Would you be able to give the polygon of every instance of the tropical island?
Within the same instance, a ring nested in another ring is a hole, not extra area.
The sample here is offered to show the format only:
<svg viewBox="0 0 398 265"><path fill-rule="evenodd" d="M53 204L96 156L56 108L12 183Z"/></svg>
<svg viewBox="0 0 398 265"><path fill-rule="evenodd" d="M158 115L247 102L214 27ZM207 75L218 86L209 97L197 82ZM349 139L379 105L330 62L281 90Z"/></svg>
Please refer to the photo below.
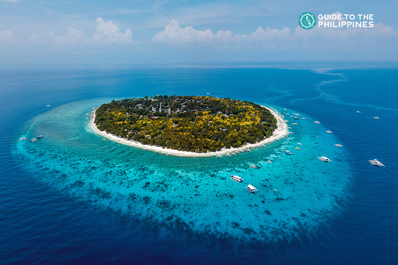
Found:
<svg viewBox="0 0 398 265"><path fill-rule="evenodd" d="M182 152L201 153L215 152L232 148L237 148L252 144L260 143L271 138L278 126L283 126L277 118L275 113L269 109L254 103L234 99L205 96L164 96L158 95L151 97L124 99L104 104L94 111L92 123L98 133L105 136L112 136L125 142L134 142L146 146L151 146L164 149L171 149Z"/></svg>

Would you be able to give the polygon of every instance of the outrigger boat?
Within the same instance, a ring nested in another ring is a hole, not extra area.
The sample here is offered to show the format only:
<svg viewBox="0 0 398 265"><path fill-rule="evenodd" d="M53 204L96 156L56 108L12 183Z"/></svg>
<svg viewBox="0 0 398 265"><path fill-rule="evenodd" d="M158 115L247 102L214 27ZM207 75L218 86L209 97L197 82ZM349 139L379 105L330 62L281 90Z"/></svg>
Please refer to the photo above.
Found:
<svg viewBox="0 0 398 265"><path fill-rule="evenodd" d="M381 166L385 167L384 164L383 164L379 161L376 159L372 160L369 160L370 163L375 166L381 167Z"/></svg>
<svg viewBox="0 0 398 265"><path fill-rule="evenodd" d="M344 147L340 144L335 144L336 147L341 147L339 148Z"/></svg>
<svg viewBox="0 0 398 265"><path fill-rule="evenodd" d="M255 187L249 184L246 188L249 192L254 193L258 191Z"/></svg>
<svg viewBox="0 0 398 265"><path fill-rule="evenodd" d="M328 132L326 133L332 134L332 131L329 130L325 132Z"/></svg>
<svg viewBox="0 0 398 265"><path fill-rule="evenodd" d="M320 124L320 122L318 121L314 121L315 124Z"/></svg>
<svg viewBox="0 0 398 265"><path fill-rule="evenodd" d="M231 178L229 178L237 182L243 182L244 179L243 178L236 175L231 175Z"/></svg>
<svg viewBox="0 0 398 265"><path fill-rule="evenodd" d="M292 155L292 154L289 150L285 150L285 153L288 155Z"/></svg>
<svg viewBox="0 0 398 265"><path fill-rule="evenodd" d="M332 161L328 158L324 156L320 156L322 157L318 157L318 159L324 162L327 162L328 163Z"/></svg>

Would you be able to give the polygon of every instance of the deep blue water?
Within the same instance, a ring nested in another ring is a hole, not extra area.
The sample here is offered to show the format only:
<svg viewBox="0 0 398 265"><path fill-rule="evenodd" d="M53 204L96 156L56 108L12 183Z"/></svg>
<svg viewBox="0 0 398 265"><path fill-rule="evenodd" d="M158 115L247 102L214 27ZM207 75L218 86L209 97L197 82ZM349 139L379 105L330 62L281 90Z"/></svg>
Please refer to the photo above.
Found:
<svg viewBox="0 0 398 265"><path fill-rule="evenodd" d="M219 263L242 264L398 264L398 187L397 171L398 89L398 68L323 68L291 69L228 67L212 68L200 67L140 68L118 67L2 67L0 71L0 149L0 261L5 264L68 263L211 264ZM113 98L161 94L204 95L208 92L213 96L236 98L274 106L283 113L300 113L300 117L310 117L292 128L293 135L284 141L229 158L190 159L166 157L109 142L103 143L86 126L85 113L100 102ZM261 188L256 198L236 189L230 181L218 177L238 172ZM188 190L187 194L202 193L193 199L179 198L190 202L180 207L155 207L161 193L166 204L185 193L172 188L182 183L189 188L211 184L198 191ZM47 137L33 146L30 142L17 142L19 136L30 136L43 133ZM132 190L140 197L148 197L149 204L122 200ZM303 148L290 157L284 156L283 151L301 141ZM149 187L164 178L169 180L164 191L150 191ZM129 191L121 184L124 174L140 176L131 181ZM234 192L232 197L212 196L212 190ZM387 168L375 168L367 160L375 158L384 163ZM330 164L321 163L315 156L325 154L333 160ZM247 167L252 163L259 165L258 171ZM236 213L232 215L231 203L235 203ZM273 159L272 165L263 163L266 159ZM227 223L234 218L241 218L236 223ZM343 144L341 149L334 147L334 143ZM313 124L314 119L322 122L319 126ZM325 130L334 131L331 136ZM149 178L151 183L143 187Z"/></svg>

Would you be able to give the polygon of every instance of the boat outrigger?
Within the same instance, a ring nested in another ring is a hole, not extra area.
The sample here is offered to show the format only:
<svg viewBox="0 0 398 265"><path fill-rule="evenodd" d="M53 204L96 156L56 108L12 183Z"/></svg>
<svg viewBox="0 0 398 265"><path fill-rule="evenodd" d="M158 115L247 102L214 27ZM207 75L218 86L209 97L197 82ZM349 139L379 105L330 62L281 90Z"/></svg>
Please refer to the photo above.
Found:
<svg viewBox="0 0 398 265"><path fill-rule="evenodd" d="M375 166L381 167L381 166L385 167L384 164L382 164L379 160L375 159L373 160L369 160L370 163Z"/></svg>
<svg viewBox="0 0 398 265"><path fill-rule="evenodd" d="M236 175L231 175L231 178L229 178L237 182L243 182L244 179L243 178Z"/></svg>
<svg viewBox="0 0 398 265"><path fill-rule="evenodd" d="M249 192L254 193L258 191L255 187L249 184L246 188Z"/></svg>
<svg viewBox="0 0 398 265"><path fill-rule="evenodd" d="M324 162L327 162L328 163L332 161L328 158L324 156L320 156L322 157L318 157L318 159Z"/></svg>

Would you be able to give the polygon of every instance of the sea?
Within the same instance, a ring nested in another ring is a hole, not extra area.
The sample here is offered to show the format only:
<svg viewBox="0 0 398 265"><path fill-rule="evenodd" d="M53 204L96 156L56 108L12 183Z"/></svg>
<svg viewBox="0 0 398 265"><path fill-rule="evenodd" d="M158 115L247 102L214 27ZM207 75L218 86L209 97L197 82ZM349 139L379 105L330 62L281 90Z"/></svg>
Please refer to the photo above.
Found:
<svg viewBox="0 0 398 265"><path fill-rule="evenodd" d="M307 63L292 62L280 64L144 65L1 65L0 71L0 264L333 264L398 264L398 66L393 64ZM289 127L288 137L232 156L194 158L169 156L116 143L95 134L89 126L90 114L95 108L114 99L159 95L208 96L244 100L271 107L283 116ZM386 166L377 168L368 162L376 158ZM241 183L231 181L230 175L238 175L245 180ZM245 190L249 183L259 190L254 194ZM320 160L321 155L330 158L329 164ZM44 137L34 142L28 141L40 135Z"/></svg>

